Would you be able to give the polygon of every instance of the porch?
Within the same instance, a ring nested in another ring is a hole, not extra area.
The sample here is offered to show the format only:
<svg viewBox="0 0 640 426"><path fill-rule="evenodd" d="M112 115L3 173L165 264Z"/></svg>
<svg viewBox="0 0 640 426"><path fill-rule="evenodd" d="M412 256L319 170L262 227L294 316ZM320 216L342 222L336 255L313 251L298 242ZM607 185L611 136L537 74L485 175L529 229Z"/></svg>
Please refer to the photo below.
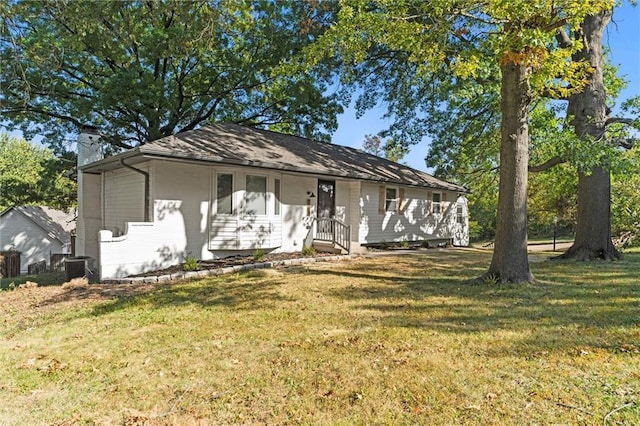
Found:
<svg viewBox="0 0 640 426"><path fill-rule="evenodd" d="M314 219L313 226L314 236L312 245L314 249L321 252L342 253L351 254L351 226L346 224L335 218L325 218L321 217Z"/></svg>

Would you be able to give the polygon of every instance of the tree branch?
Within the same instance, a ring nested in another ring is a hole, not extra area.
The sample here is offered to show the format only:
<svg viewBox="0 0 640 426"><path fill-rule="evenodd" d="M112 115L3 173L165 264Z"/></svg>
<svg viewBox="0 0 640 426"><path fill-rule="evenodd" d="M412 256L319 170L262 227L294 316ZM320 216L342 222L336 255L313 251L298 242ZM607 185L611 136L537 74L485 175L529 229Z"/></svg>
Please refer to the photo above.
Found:
<svg viewBox="0 0 640 426"><path fill-rule="evenodd" d="M528 171L534 173L545 171L559 164L566 162L566 160L559 156L554 156L548 160L543 163L536 165L531 165L528 167Z"/></svg>
<svg viewBox="0 0 640 426"><path fill-rule="evenodd" d="M613 145L618 146L625 149L631 149L638 143L638 139L632 138L615 138L617 139L612 139L611 142Z"/></svg>
<svg viewBox="0 0 640 426"><path fill-rule="evenodd" d="M495 26L495 25L504 24L508 22L509 21L503 20L497 20L487 19L483 17L477 16L471 13L467 12L463 10L459 10L457 14L461 16L465 17L471 20L479 22L485 24Z"/></svg>
<svg viewBox="0 0 640 426"><path fill-rule="evenodd" d="M607 119L605 123L605 127L606 127L612 124L618 123L625 124L631 126L637 126L638 120L636 120L629 118L615 117L611 117Z"/></svg>
<svg viewBox="0 0 640 426"><path fill-rule="evenodd" d="M569 36L564 29L560 28L557 34L556 35L556 39L561 47L564 48L568 48L573 46L573 41Z"/></svg>
<svg viewBox="0 0 640 426"><path fill-rule="evenodd" d="M72 123L79 128L83 127L86 124L72 117L56 113L52 111L46 110L42 108L38 108L31 106L27 106L27 107L15 109L5 110L1 110L2 114L7 114L22 113L27 111L46 116L59 119L68 122Z"/></svg>
<svg viewBox="0 0 640 426"><path fill-rule="evenodd" d="M551 23L545 27L541 28L543 32L547 33L552 31L556 29L560 29L562 32L562 27L567 24L567 18L563 18Z"/></svg>

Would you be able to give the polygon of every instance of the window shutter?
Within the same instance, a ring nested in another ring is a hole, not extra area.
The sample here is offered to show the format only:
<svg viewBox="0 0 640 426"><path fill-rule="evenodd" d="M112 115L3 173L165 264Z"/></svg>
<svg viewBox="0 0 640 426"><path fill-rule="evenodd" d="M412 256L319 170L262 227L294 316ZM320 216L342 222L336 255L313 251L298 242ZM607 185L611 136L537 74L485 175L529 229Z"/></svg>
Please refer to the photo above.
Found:
<svg viewBox="0 0 640 426"><path fill-rule="evenodd" d="M403 188L399 188L399 199L398 201L399 205L398 210L399 208L399 213L403 214L405 210L405 189Z"/></svg>
<svg viewBox="0 0 640 426"><path fill-rule="evenodd" d="M427 214L431 214L432 212L432 200L433 195L432 191L427 191Z"/></svg>
<svg viewBox="0 0 640 426"><path fill-rule="evenodd" d="M446 202L447 200L447 194L448 193L444 192L442 194L442 202Z"/></svg>
<svg viewBox="0 0 640 426"><path fill-rule="evenodd" d="M385 190L385 186L381 185L382 186L379 186L378 213L383 215L384 213L385 215L385 196L386 198Z"/></svg>

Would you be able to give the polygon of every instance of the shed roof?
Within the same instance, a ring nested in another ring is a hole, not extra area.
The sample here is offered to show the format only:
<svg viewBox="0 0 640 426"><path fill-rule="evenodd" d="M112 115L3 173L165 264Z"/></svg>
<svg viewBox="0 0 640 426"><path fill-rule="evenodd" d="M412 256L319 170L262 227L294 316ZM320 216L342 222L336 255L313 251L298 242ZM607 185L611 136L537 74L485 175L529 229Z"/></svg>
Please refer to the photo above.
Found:
<svg viewBox="0 0 640 426"><path fill-rule="evenodd" d="M344 178L349 178L388 183L448 190L460 192L469 192L466 188L437 178L427 173L369 154L357 149L329 143L320 142L290 135L232 124L216 124L166 137L150 142L117 155L80 167L83 172L92 173L109 170L120 167L120 160L126 160L129 164L149 158L173 159L247 166Z"/></svg>
<svg viewBox="0 0 640 426"><path fill-rule="evenodd" d="M1 218L13 210L20 213L25 216L37 226L41 228L48 234L62 244L70 243L71 232L76 226L75 212L72 210L68 211L64 211L44 206L24 205L26 206L13 206L6 209L0 213Z"/></svg>

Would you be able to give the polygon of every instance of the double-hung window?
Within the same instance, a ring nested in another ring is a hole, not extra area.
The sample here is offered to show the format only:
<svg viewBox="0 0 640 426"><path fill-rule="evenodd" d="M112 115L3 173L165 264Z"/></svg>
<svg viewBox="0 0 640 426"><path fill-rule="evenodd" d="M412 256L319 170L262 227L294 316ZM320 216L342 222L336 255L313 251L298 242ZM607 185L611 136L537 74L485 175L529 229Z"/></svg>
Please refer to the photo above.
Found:
<svg viewBox="0 0 640 426"><path fill-rule="evenodd" d="M247 175L246 178L245 205L246 203L246 214L251 215L267 215L267 178L264 176L259 176Z"/></svg>
<svg viewBox="0 0 640 426"><path fill-rule="evenodd" d="M440 214L441 212L441 193L435 193L435 191L432 195L432 212L435 214Z"/></svg>
<svg viewBox="0 0 640 426"><path fill-rule="evenodd" d="M398 189L393 187L386 187L385 195L385 211L395 213L398 211Z"/></svg>
<svg viewBox="0 0 640 426"><path fill-rule="evenodd" d="M231 174L220 173L217 175L216 194L217 198L216 209L216 214L233 214L233 175Z"/></svg>
<svg viewBox="0 0 640 426"><path fill-rule="evenodd" d="M456 208L456 215L457 223L460 224L464 225L465 221L464 212L464 207L462 204L458 204Z"/></svg>

